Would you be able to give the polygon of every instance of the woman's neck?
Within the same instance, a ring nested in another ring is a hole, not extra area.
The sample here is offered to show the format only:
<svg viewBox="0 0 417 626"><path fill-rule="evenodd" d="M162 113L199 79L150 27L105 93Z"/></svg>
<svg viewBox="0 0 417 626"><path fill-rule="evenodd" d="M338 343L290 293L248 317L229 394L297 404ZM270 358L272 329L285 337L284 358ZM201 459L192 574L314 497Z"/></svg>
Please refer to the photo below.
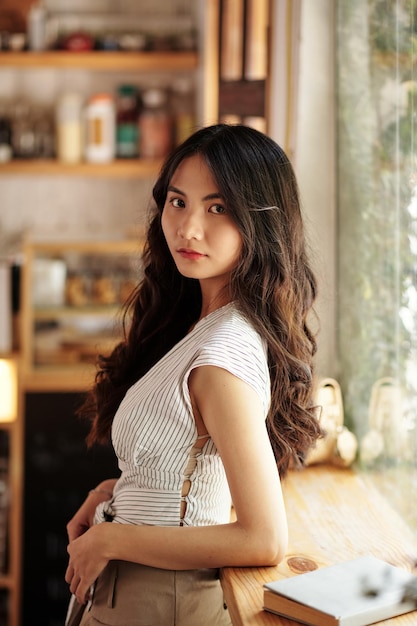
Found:
<svg viewBox="0 0 417 626"><path fill-rule="evenodd" d="M198 320L202 319L211 313L220 308L231 302L231 297L224 294L217 294L214 298L208 299L203 297L202 301L201 312Z"/></svg>
<svg viewBox="0 0 417 626"><path fill-rule="evenodd" d="M231 302L232 298L230 292L229 284L219 284L219 280L200 281L201 295L202 301L199 319L202 319L214 311Z"/></svg>

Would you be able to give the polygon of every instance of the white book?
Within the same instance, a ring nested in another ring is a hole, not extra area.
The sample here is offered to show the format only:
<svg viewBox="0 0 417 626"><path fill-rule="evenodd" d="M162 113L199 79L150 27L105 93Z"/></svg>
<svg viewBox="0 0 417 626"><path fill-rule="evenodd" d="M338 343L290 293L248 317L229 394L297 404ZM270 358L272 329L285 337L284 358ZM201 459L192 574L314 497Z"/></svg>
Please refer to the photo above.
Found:
<svg viewBox="0 0 417 626"><path fill-rule="evenodd" d="M310 626L367 626L417 609L417 602L403 598L406 585L417 585L417 577L402 569L391 565L372 556L364 556L359 558L266 584L264 586L264 609Z"/></svg>

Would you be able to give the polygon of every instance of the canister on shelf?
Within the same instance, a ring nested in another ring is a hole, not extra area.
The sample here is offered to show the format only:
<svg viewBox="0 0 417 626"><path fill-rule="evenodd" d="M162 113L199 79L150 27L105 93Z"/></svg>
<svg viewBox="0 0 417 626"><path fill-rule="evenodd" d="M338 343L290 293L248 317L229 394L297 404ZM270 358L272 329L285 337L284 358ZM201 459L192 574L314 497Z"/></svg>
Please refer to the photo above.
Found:
<svg viewBox="0 0 417 626"><path fill-rule="evenodd" d="M34 307L62 306L65 300L66 264L63 259L55 258L39 258L34 259L33 266L32 295L33 303Z"/></svg>
<svg viewBox="0 0 417 626"><path fill-rule="evenodd" d="M193 84L190 78L184 76L176 79L172 85L171 98L171 102L173 115L174 135L174 141L175 145L179 145L186 139L196 130L195 125L195 96Z"/></svg>
<svg viewBox="0 0 417 626"><path fill-rule="evenodd" d="M164 158L172 147L172 117L168 106L167 91L158 87L145 90L142 96L143 104L143 108L139 117L139 153L141 158Z"/></svg>
<svg viewBox="0 0 417 626"><path fill-rule="evenodd" d="M63 93L58 102L56 112L57 158L61 161L69 163L76 163L81 161L83 148L82 125L82 114L83 100L81 94L74 92Z"/></svg>
<svg viewBox="0 0 417 626"><path fill-rule="evenodd" d="M86 122L85 126L86 130L85 135L85 159L90 162L101 163L110 162L115 158L116 150L116 142L115 105L113 97L109 94L105 93L99 93L91 96L86 107L85 118Z"/></svg>

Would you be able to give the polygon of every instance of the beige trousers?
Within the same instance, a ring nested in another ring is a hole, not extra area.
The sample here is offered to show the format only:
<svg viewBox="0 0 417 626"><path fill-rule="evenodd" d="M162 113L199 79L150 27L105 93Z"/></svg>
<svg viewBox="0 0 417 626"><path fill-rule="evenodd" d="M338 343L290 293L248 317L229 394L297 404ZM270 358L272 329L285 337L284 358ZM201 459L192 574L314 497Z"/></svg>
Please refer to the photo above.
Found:
<svg viewBox="0 0 417 626"><path fill-rule="evenodd" d="M224 604L223 594L217 570L211 569L176 571L153 568L122 561L111 561L100 576L96 585L92 604L84 613L80 626L232 626L228 611Z"/></svg>

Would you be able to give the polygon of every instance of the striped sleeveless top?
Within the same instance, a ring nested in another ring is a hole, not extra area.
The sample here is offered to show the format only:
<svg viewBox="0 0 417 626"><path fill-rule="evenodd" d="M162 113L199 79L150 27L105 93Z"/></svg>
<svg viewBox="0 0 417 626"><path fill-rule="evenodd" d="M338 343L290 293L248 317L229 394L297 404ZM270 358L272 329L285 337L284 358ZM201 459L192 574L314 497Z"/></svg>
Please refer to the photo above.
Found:
<svg viewBox="0 0 417 626"><path fill-rule="evenodd" d="M223 368L249 384L260 396L266 418L270 402L270 382L265 345L259 335L231 302L214 311L198 322L195 327L140 379L127 392L116 413L112 428L112 440L122 474L115 486L113 498L97 506L95 522L103 521L109 513L115 522L122 523L169 526L188 525L194 526L227 523L230 519L231 500L224 468L213 441L209 437L201 449L196 450L197 432L193 415L188 384L189 375L193 368L208 365ZM184 495L183 486L185 479L189 479L189 491ZM193 458L190 469L190 454Z"/></svg>

